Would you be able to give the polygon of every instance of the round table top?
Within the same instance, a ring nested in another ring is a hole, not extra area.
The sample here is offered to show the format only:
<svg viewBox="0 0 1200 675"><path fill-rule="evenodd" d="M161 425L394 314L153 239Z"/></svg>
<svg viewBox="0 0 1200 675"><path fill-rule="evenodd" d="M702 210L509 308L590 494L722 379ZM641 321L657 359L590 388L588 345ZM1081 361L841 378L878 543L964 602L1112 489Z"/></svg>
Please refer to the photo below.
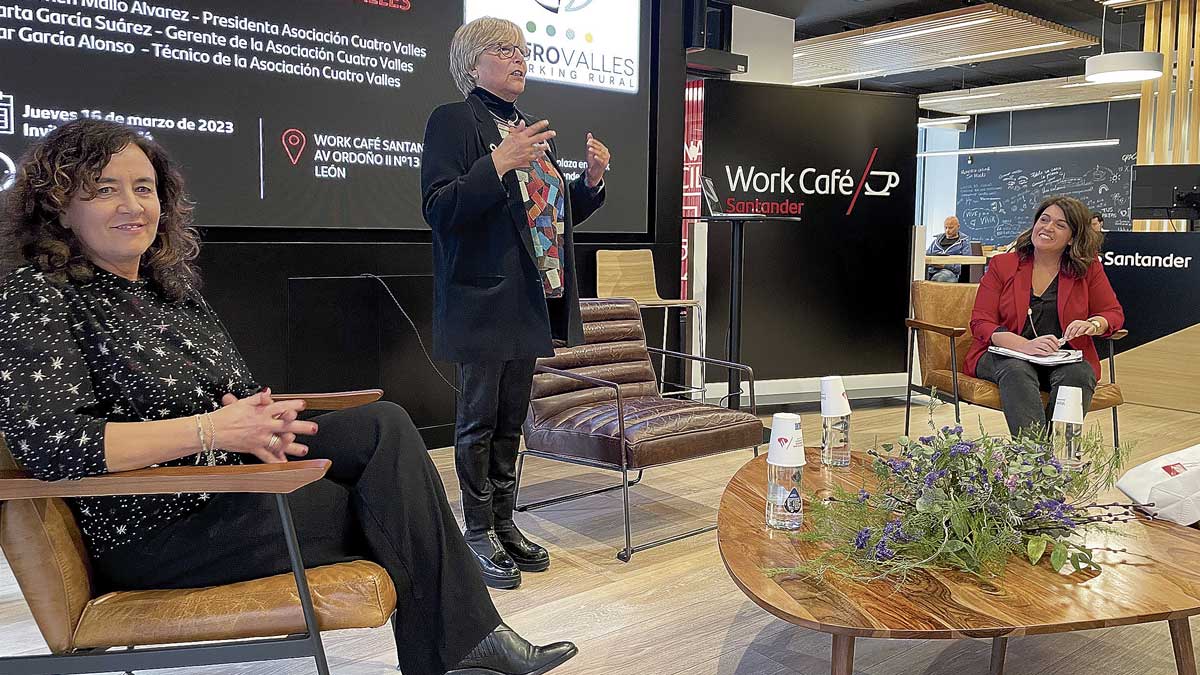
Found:
<svg viewBox="0 0 1200 675"><path fill-rule="evenodd" d="M820 632L861 637L924 638L998 637L1060 632L1176 619L1200 613L1200 531L1162 521L1139 520L1121 525L1121 534L1089 533L1087 545L1109 549L1095 552L1102 572L1055 573L1044 559L1037 567L1018 557L1009 562L1001 577L986 580L958 571L919 572L901 586L890 580L859 582L830 575L820 580L787 573L770 578L763 569L792 567L823 550L819 544L801 542L786 532L769 529L765 523L766 466L764 455L746 463L731 480L722 497L718 517L718 543L723 561L735 583L758 605L782 619ZM875 484L866 453L854 452L850 468L834 469L820 466L819 449L809 448L803 491L820 493L835 484L852 491Z"/></svg>

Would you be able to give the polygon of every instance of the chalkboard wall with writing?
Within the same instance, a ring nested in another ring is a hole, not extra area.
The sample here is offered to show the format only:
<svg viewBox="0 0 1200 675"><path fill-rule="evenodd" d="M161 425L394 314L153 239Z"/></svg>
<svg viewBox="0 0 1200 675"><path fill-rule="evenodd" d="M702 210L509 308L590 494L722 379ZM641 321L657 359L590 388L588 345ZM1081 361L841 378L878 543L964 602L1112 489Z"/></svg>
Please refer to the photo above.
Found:
<svg viewBox="0 0 1200 675"><path fill-rule="evenodd" d="M960 148L1006 146L1016 145L1119 138L1118 145L1098 147L965 155L960 156L957 191L957 212L964 232L974 240L989 244L1007 244L1030 225L1035 208L1045 196L1060 194L1074 196L1105 217L1105 230L1131 230L1129 197L1132 167L1136 162L1138 104L1135 100L1110 103L986 115L977 118L977 125L962 133Z"/></svg>

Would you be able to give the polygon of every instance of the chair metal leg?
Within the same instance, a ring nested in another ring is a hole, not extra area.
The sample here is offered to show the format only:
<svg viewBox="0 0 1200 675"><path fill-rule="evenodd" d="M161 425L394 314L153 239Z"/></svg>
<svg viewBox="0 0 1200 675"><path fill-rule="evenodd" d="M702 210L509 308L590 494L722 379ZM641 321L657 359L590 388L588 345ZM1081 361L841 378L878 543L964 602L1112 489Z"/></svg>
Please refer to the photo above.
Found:
<svg viewBox="0 0 1200 675"><path fill-rule="evenodd" d="M670 305L664 308L664 313L662 337L662 348L664 351L669 349L667 342L668 332L668 328L670 317ZM666 354L663 354L660 359L660 366L658 376L658 384L659 392L662 393L665 380L665 372Z"/></svg>
<svg viewBox="0 0 1200 675"><path fill-rule="evenodd" d="M703 311L700 305L695 306L695 318L699 323L699 356L703 357L707 356L706 347L706 326L704 320ZM705 363L700 362L700 400L706 399L706 386Z"/></svg>
<svg viewBox="0 0 1200 675"><path fill-rule="evenodd" d="M961 424L959 388L957 365L957 361L956 346L954 338L950 338L951 352L951 370L952 374L955 414L955 418L956 424Z"/></svg>
<svg viewBox="0 0 1200 675"><path fill-rule="evenodd" d="M524 512L529 511L594 495L612 491L623 488L621 484L613 485L547 499L515 507L515 511ZM642 480L644 470L639 469L636 480L629 481L628 486L638 485ZM520 478L520 463L524 457L519 454L518 463L518 482Z"/></svg>
<svg viewBox="0 0 1200 675"><path fill-rule="evenodd" d="M1114 440L1114 447L1120 447L1118 417L1117 405L1112 408Z"/></svg>
<svg viewBox="0 0 1200 675"><path fill-rule="evenodd" d="M630 514L628 469L623 466L621 470L622 476L623 515L624 523L625 549L617 555L618 559L624 562L629 562L634 552L631 540L631 521Z"/></svg>
<svg viewBox="0 0 1200 675"><path fill-rule="evenodd" d="M908 436L910 428L911 403L912 387L913 366L915 347L916 329L910 329L910 338L908 348L908 361L906 387L906 397L905 418L904 435Z"/></svg>
<svg viewBox="0 0 1200 675"><path fill-rule="evenodd" d="M518 453L515 477L515 482L513 498L514 507L518 502L519 498L520 484L525 454L524 450Z"/></svg>
<svg viewBox="0 0 1200 675"><path fill-rule="evenodd" d="M289 505L284 494L276 494L276 501L287 546L308 635L319 675L329 675L329 669L320 634L319 626L315 613Z"/></svg>

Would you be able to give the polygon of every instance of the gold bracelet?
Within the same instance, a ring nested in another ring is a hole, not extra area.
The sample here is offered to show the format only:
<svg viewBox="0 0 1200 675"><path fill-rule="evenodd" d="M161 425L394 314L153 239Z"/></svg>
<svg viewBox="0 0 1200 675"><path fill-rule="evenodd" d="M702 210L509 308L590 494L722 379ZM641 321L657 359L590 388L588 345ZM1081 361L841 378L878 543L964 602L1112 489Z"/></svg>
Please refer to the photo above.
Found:
<svg viewBox="0 0 1200 675"><path fill-rule="evenodd" d="M216 447L216 436L215 425L211 418L211 413L204 413L203 416L208 423L209 429L209 445L207 449L207 462L211 467L216 465L215 451Z"/></svg>
<svg viewBox="0 0 1200 675"><path fill-rule="evenodd" d="M196 463L199 464L200 458L200 454L204 452L205 448L205 437L202 422L200 415L192 415L196 423L197 433L200 446L200 450L197 454L197 458Z"/></svg>

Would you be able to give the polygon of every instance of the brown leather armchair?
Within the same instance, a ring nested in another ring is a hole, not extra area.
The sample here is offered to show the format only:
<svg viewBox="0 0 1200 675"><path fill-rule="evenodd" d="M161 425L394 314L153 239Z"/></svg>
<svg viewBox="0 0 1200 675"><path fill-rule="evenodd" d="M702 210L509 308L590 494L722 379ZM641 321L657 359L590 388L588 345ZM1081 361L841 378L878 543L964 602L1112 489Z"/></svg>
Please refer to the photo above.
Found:
<svg viewBox="0 0 1200 675"><path fill-rule="evenodd" d="M320 674L329 673L319 630L376 627L386 623L396 607L396 590L384 569L365 560L304 569L285 495L324 476L331 463L327 460L308 460L269 465L152 468L68 481L44 482L20 471L0 436L0 543L39 629L53 654L0 658L0 671L9 675L39 675L137 670L306 657L314 657ZM72 511L61 498L68 497L175 493L180 492L246 492L274 494L294 572L218 587L192 589L113 592L94 597L89 558ZM277 396L306 399L310 410L329 410L353 407L380 399L381 390L332 394L306 394ZM188 646L144 647L186 642L203 642Z"/></svg>
<svg viewBox="0 0 1200 675"><path fill-rule="evenodd" d="M714 525L637 546L632 546L628 487L639 483L644 469L738 449L756 447L763 442L763 425L756 415L753 371L747 366L705 357L647 347L638 303L629 299L590 299L581 301L585 345L556 349L554 357L538 359L533 384L529 415L524 425L525 449L519 454L517 474L518 493L525 454L620 472L623 480L617 485L517 506L521 512L622 488L623 494L625 547L617 556L627 563L633 553L714 529ZM748 380L751 412L732 410L695 401L662 397L649 356L650 352L745 371ZM629 470L638 470L637 480L629 481Z"/></svg>
<svg viewBox="0 0 1200 675"><path fill-rule="evenodd" d="M967 352L973 339L969 326L979 284L914 281L911 288L912 318L906 320L909 335L905 425L905 434L909 434L912 392L915 388L919 393L948 392L953 396L956 422L961 422L960 400L995 410L1003 410L998 387L992 382L966 375L963 371ZM1115 353L1114 342L1128 335L1128 330L1118 330L1108 340L1109 383L1098 383L1090 407L1090 412L1112 408L1114 445L1119 445L1117 406L1124 402L1120 387L1115 382ZM913 385L913 363L915 352L920 355L921 386ZM1048 404L1048 393L1042 392L1043 402Z"/></svg>

